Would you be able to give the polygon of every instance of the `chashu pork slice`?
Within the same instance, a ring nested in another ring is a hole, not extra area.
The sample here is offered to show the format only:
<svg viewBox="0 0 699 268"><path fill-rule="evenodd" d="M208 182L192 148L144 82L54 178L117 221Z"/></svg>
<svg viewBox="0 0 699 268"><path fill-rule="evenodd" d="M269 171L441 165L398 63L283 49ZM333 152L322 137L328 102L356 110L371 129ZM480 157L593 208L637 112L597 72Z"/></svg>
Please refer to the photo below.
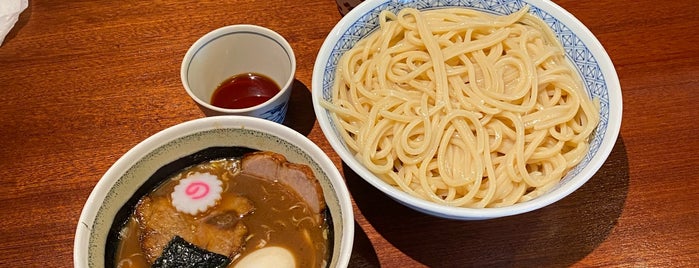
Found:
<svg viewBox="0 0 699 268"><path fill-rule="evenodd" d="M288 162L285 156L277 153L265 151L261 151L247 154L241 159L241 172L253 176L263 179L284 184L294 191L300 198L306 202L309 207L319 217L326 207L321 185L314 175L310 167L305 165Z"/></svg>
<svg viewBox="0 0 699 268"><path fill-rule="evenodd" d="M137 205L135 212L141 233L140 237L141 247L149 262L152 263L162 254L163 250L174 237L178 236L195 245L208 251L231 257L237 254L242 248L248 232L247 228L240 219L254 210L253 202L244 197L236 196L223 196L224 201L232 208L225 211L208 215L198 218L178 212L165 196L152 197L146 196Z"/></svg>

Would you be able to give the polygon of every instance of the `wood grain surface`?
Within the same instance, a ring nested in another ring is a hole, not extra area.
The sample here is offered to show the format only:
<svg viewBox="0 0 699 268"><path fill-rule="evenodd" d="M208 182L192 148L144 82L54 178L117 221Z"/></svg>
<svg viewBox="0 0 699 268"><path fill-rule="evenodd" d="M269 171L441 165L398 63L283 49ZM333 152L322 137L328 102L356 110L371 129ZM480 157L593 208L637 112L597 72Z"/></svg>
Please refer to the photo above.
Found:
<svg viewBox="0 0 699 268"><path fill-rule="evenodd" d="M69 267L73 265L73 238L81 209L98 180L119 157L139 142L165 128L204 116L183 90L179 75L181 58L192 43L210 30L230 24L256 24L275 30L288 39L296 54L298 67L287 124L316 142L342 171L354 200L356 235L350 267L694 267L699 266L699 161L699 110L699 10L695 1L618 1L610 0L588 1L562 0L554 1L587 25L605 47L616 67L621 83L624 103L622 131L607 162L589 182L564 200L538 211L501 219L468 222L441 219L415 212L387 198L353 173L334 153L314 120L308 120L313 110L310 98L312 70L317 52L327 34L341 18L334 0L274 1L243 0L229 1L150 1L32 0L0 48L0 267Z"/></svg>

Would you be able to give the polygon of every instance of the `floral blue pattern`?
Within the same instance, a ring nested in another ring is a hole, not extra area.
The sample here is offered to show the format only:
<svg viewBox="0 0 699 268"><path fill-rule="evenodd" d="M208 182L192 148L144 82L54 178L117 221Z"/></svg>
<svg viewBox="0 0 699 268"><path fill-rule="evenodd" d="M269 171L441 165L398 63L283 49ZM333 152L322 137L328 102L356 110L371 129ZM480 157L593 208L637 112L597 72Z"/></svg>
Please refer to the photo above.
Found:
<svg viewBox="0 0 699 268"><path fill-rule="evenodd" d="M260 117L280 124L284 121L286 113L288 106L288 102L284 102L280 104L267 111L260 115Z"/></svg>
<svg viewBox="0 0 699 268"><path fill-rule="evenodd" d="M381 11L388 10L396 13L401 9L410 7L422 10L436 9L455 6L464 7L495 14L506 15L521 9L528 3L522 0L387 0L362 15L342 33L332 50L325 66L322 84L322 99L331 100L331 89L335 75L337 62L342 55L361 39L367 36L379 27L378 16ZM600 103L600 122L590 142L590 149L584 159L564 177L564 181L573 177L585 168L599 149L608 126L609 116L609 104L608 87L605 78L595 57L583 40L573 32L570 28L550 14L539 8L530 6L530 13L542 19L552 29L564 48L567 56L573 63L583 80L587 92L590 97L598 99ZM334 124L328 112L323 111L328 121ZM338 132L334 134L340 136Z"/></svg>

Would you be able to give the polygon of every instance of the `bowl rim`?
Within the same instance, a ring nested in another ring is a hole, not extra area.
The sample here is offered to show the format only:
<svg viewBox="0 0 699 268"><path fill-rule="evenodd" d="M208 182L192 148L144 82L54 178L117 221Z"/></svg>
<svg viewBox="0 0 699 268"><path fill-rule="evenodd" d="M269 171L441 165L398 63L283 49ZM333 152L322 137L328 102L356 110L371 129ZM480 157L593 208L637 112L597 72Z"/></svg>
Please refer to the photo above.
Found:
<svg viewBox="0 0 699 268"><path fill-rule="evenodd" d="M344 146L344 142L333 134L335 130L326 116L327 110L320 105L322 94L324 74L330 56L336 44L354 22L383 4L397 1L385 0L368 0L363 2L346 14L332 29L322 44L317 56L314 66L312 80L312 102L320 128L331 146L346 164L364 180L390 197L416 210L439 217L461 220L471 220L488 219L509 216L525 213L544 207L564 198L579 188L595 174L606 160L614 146L618 137L621 125L623 107L620 83L615 69L610 57L599 41L589 29L573 15L553 2L545 0L519 0L519 2L538 8L561 22L580 38L584 44L594 56L604 77L610 104L606 130L596 153L585 167L565 185L527 202L519 203L510 206L495 208L474 208L450 207L415 197L403 191L380 180L361 164ZM430 8L433 9L442 8L447 6Z"/></svg>
<svg viewBox="0 0 699 268"><path fill-rule="evenodd" d="M154 149L180 137L204 131L229 128L254 130L270 134L288 142L307 152L308 156L319 164L326 174L335 191L341 212L342 226L342 237L339 248L337 263L338 267L348 267L354 241L354 214L350 194L343 177L330 158L312 141L305 136L286 126L267 120L248 116L226 115L220 116L206 117L183 122L160 131L145 139L130 149L115 162L102 176L92 190L82 209L75 232L73 247L73 255L74 267L89 267L89 251L91 230L99 210L106 197L106 195L124 173L128 169Z"/></svg>

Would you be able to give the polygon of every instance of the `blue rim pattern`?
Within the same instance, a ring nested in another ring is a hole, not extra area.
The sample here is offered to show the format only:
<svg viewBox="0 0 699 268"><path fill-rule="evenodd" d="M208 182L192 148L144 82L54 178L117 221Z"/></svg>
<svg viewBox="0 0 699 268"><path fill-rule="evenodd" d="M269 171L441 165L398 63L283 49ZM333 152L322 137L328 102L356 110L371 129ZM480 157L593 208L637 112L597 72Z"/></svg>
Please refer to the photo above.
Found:
<svg viewBox="0 0 699 268"><path fill-rule="evenodd" d="M505 15L518 11L528 3L518 0L388 0L362 15L341 35L332 50L325 66L322 83L321 94L322 98L327 101L331 100L332 87L336 71L336 66L341 56L350 49L360 40L375 31L379 25L378 19L380 11L387 10L395 13L404 8L415 8L419 10L426 10L460 6L494 14ZM579 164L566 174L559 185L571 179L582 171L590 162L599 149L608 126L609 118L609 102L608 87L601 69L594 55L580 37L579 37L565 24L543 10L530 5L529 13L541 18L552 30L563 46L567 57L574 65L583 81L587 94L592 98L597 98L600 103L600 121L590 141L589 151ZM336 125L326 109L323 114L331 125ZM333 128L335 136L340 137L337 128ZM342 141L344 147L347 148L346 144Z"/></svg>

